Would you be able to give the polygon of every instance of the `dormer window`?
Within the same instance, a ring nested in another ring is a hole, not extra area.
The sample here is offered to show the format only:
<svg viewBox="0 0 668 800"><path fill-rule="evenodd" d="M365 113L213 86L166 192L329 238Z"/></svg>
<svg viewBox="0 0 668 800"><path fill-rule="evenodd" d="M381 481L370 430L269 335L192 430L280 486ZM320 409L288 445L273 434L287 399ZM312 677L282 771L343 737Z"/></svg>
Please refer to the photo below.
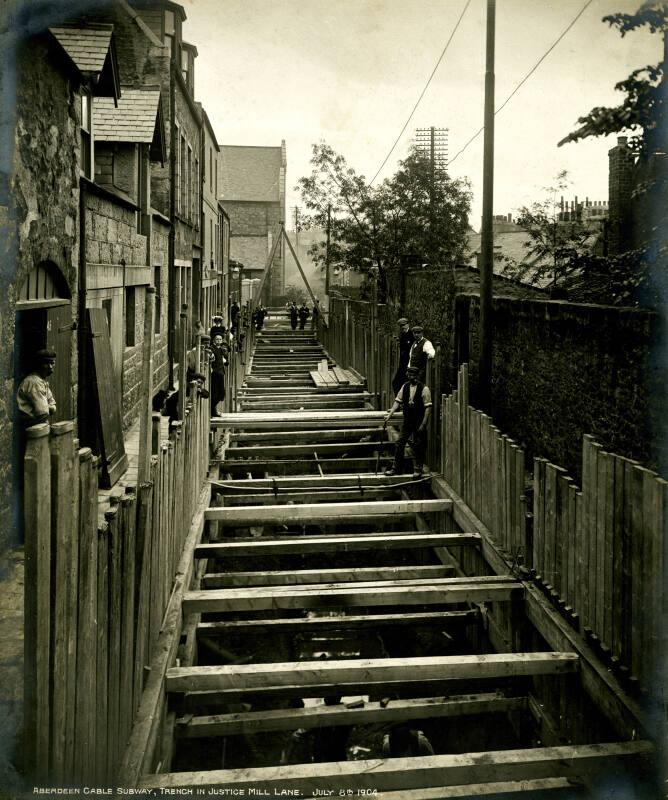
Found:
<svg viewBox="0 0 668 800"><path fill-rule="evenodd" d="M173 47L172 43L175 36L175 20L173 11L164 11L164 43L169 46L171 52L173 52Z"/></svg>
<svg viewBox="0 0 668 800"><path fill-rule="evenodd" d="M185 82L188 87L189 85L189 55L188 51L184 48L182 48L181 53L181 65L182 75Z"/></svg>
<svg viewBox="0 0 668 800"><path fill-rule="evenodd" d="M88 178L92 178L93 149L92 128L92 99L90 93L82 89L81 100L80 144L80 169L82 174Z"/></svg>

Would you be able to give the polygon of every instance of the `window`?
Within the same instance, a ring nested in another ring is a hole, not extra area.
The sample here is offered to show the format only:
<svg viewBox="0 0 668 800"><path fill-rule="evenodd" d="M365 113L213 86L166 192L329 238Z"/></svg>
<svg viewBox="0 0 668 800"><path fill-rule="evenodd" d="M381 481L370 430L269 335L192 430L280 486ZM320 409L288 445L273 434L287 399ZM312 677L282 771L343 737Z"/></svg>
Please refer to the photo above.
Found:
<svg viewBox="0 0 668 800"><path fill-rule="evenodd" d="M195 158L194 177L194 210L193 217L195 226L198 230L200 226L200 193L201 189L200 185L201 183L199 169L199 160Z"/></svg>
<svg viewBox="0 0 668 800"><path fill-rule="evenodd" d="M175 33L175 27L174 12L170 11L165 11L164 16L164 43L170 47L170 53L173 52L173 41Z"/></svg>
<svg viewBox="0 0 668 800"><path fill-rule="evenodd" d="M210 219L210 252L211 268L214 269L214 239L213 224L213 220Z"/></svg>
<svg viewBox="0 0 668 800"><path fill-rule="evenodd" d="M214 186L213 182L214 178L213 161L213 149L214 148L210 147L210 168L209 172L210 182L210 189L213 193Z"/></svg>
<svg viewBox="0 0 668 800"><path fill-rule="evenodd" d="M125 347L133 347L136 343L136 298L135 287L126 287L125 292Z"/></svg>
<svg viewBox="0 0 668 800"><path fill-rule="evenodd" d="M161 267L157 265L154 269L154 286L156 291L155 296L154 321L154 332L157 336L161 331Z"/></svg>
<svg viewBox="0 0 668 800"><path fill-rule="evenodd" d="M92 155L92 99L90 94L82 90L81 99L80 148L81 152L80 161L81 174L92 179L91 168L93 160Z"/></svg>
<svg viewBox="0 0 668 800"><path fill-rule="evenodd" d="M187 49L183 48L181 50L181 69L183 78L187 86L189 86L189 55Z"/></svg>
<svg viewBox="0 0 668 800"><path fill-rule="evenodd" d="M214 191L214 195L217 199L218 187L218 162L216 159L215 164L215 174Z"/></svg>
<svg viewBox="0 0 668 800"><path fill-rule="evenodd" d="M147 213L147 188L146 183L148 176L145 172L145 156L143 144L136 145L137 159L137 203L139 207L137 214L137 233L143 233L143 223L142 219L143 215Z"/></svg>
<svg viewBox="0 0 668 800"><path fill-rule="evenodd" d="M109 334L111 334L112 307L112 298L102 299L102 307L106 314L107 321Z"/></svg>
<svg viewBox="0 0 668 800"><path fill-rule="evenodd" d="M193 218L193 188L192 179L193 159L192 148L188 145L187 152L187 195L185 199L185 207L187 210L187 216L191 221Z"/></svg>
<svg viewBox="0 0 668 800"><path fill-rule="evenodd" d="M180 150L181 137L180 136L178 125L176 127L176 134L175 171L175 184L174 188L175 198L175 205L177 213L180 209L180 202L181 180L182 180L181 173Z"/></svg>
<svg viewBox="0 0 668 800"><path fill-rule="evenodd" d="M181 135L181 170L180 193L180 213L184 218L187 214L187 162L188 154L185 136Z"/></svg>

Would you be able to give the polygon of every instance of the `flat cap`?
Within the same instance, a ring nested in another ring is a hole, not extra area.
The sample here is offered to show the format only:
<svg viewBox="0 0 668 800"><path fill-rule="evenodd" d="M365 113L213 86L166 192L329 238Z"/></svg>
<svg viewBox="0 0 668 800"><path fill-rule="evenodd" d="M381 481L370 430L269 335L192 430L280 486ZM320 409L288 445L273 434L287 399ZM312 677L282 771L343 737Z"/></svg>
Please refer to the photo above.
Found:
<svg viewBox="0 0 668 800"><path fill-rule="evenodd" d="M423 331L423 327L420 325L416 325L412 327L413 334L414 333L422 333Z"/></svg>
<svg viewBox="0 0 668 800"><path fill-rule="evenodd" d="M56 360L56 351L49 349L41 349L36 352L36 359L41 362L43 361Z"/></svg>
<svg viewBox="0 0 668 800"><path fill-rule="evenodd" d="M397 323L399 325L403 325L408 324L409 320L403 317L399 319L398 318Z"/></svg>

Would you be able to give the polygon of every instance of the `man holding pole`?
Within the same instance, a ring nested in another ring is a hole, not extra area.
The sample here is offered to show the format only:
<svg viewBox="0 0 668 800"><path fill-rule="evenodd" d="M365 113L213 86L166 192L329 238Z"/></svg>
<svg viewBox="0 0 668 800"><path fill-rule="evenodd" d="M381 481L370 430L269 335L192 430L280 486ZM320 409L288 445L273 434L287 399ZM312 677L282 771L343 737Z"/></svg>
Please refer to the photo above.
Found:
<svg viewBox="0 0 668 800"><path fill-rule="evenodd" d="M432 401L429 388L418 380L418 368L409 366L407 370L407 382L403 384L396 397L392 407L387 413L384 419L385 427L393 415L397 410L401 409L403 413L403 423L401 433L396 445L393 467L387 469L385 475L395 475L401 473L403 466L405 447L410 438L414 459L414 465L413 478L422 478L424 461L426 453L426 430L432 407Z"/></svg>

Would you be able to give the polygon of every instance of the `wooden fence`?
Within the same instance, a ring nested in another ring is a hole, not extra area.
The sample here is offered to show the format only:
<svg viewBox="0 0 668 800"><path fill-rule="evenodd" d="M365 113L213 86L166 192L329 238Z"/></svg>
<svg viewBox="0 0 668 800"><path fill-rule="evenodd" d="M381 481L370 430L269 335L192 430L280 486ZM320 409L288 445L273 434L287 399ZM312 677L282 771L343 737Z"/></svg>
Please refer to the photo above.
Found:
<svg viewBox="0 0 668 800"><path fill-rule="evenodd" d="M38 425L28 430L24 466L25 516L25 677L26 738L34 779L70 785L110 785L129 736L172 587L172 580L207 471L209 458L209 404L192 386L184 416L151 458L149 480L125 489L124 495L111 498L111 506L101 515L98 511L98 460L88 448L79 448L71 422Z"/></svg>
<svg viewBox="0 0 668 800"><path fill-rule="evenodd" d="M583 438L582 489L561 468L541 458L534 459L532 475L521 447L496 427L490 417L469 405L467 364L460 366L457 389L448 396L440 394L439 358L426 376L434 401L427 459L484 524L510 564L527 568L564 616L585 634L621 676L645 688L666 684L665 676L656 672L666 651L665 626L668 596L664 589L668 564L668 482L636 462L604 451L589 435ZM379 408L388 408L392 399L391 381L398 361L397 343L390 333L379 332L369 303L335 298L330 307L329 326L322 326L319 335L328 352L346 368L352 367L366 377ZM533 489L533 507L528 496Z"/></svg>

